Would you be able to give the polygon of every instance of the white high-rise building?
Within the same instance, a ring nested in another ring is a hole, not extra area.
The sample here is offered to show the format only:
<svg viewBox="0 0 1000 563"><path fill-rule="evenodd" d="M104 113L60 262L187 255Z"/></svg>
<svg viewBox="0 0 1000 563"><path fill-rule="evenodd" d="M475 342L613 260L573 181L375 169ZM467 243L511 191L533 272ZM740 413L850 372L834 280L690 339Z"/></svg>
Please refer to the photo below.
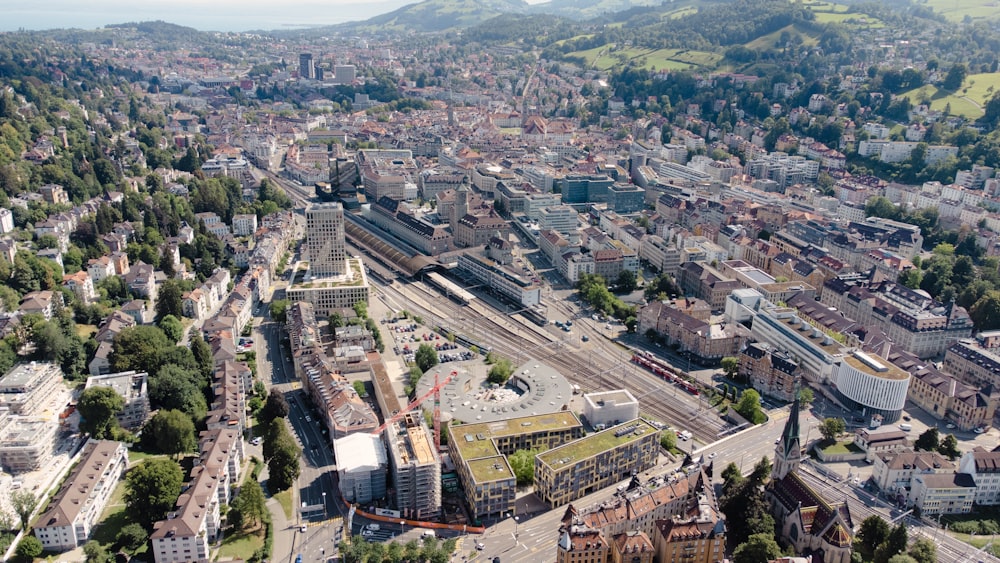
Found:
<svg viewBox="0 0 1000 563"><path fill-rule="evenodd" d="M317 205L306 210L307 223L306 227L307 237L306 241L307 255L310 262L310 275L314 277L336 276L343 275L347 272L347 258L345 245L344 212L341 202L334 202Z"/></svg>

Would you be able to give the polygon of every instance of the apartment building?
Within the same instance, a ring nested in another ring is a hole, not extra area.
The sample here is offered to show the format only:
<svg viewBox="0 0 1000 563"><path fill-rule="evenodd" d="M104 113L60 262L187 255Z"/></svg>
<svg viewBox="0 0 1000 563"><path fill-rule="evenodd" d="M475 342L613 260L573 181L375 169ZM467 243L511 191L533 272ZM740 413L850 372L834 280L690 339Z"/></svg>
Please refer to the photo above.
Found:
<svg viewBox="0 0 1000 563"><path fill-rule="evenodd" d="M967 384L950 374L937 369L933 363L924 361L909 353L894 351L887 357L892 363L911 374L911 379L908 398L915 404L937 419L950 421L963 431L990 427L1000 399L997 388L990 385L979 387Z"/></svg>
<svg viewBox="0 0 1000 563"><path fill-rule="evenodd" d="M913 476L911 496L915 509L919 509L921 515L930 517L941 514L962 514L971 512L975 497L977 488L972 476L966 473L925 474L921 473Z"/></svg>
<svg viewBox="0 0 1000 563"><path fill-rule="evenodd" d="M56 422L37 418L9 415L0 411L0 459L0 467L9 473L14 474L30 472L45 466L54 455L58 426Z"/></svg>
<svg viewBox="0 0 1000 563"><path fill-rule="evenodd" d="M71 550L87 542L107 503L128 466L128 455L124 444L120 442L89 440L81 452L79 461L45 511L38 519L32 530L46 551L59 552Z"/></svg>
<svg viewBox="0 0 1000 563"><path fill-rule="evenodd" d="M452 460L456 467L474 519L511 512L513 506L516 480L506 457L518 450L542 447L548 450L584 435L583 426L573 413L565 411L551 414L513 418L498 422L463 424L450 426L448 445Z"/></svg>
<svg viewBox="0 0 1000 563"><path fill-rule="evenodd" d="M441 514L441 482L440 461L434 450L434 440L420 413L408 413L400 420L386 427L386 436L395 492L397 509L401 511L403 517L424 520L433 520Z"/></svg>
<svg viewBox="0 0 1000 563"><path fill-rule="evenodd" d="M110 387L120 396L124 399L124 408L116 415L119 425L123 428L134 432L143 426L150 416L150 405L147 387L148 374L144 372L127 371L112 374L92 376L87 379L85 388L98 387Z"/></svg>
<svg viewBox="0 0 1000 563"><path fill-rule="evenodd" d="M659 430L640 418L581 438L546 451L535 457L535 491L540 499L552 507L560 506L650 468L656 464L659 446Z"/></svg>
<svg viewBox="0 0 1000 563"><path fill-rule="evenodd" d="M693 563L714 563L725 559L726 530L725 521L714 500L714 495L699 494L697 498L698 508L685 515L676 515L669 519L656 520L653 540L657 561L683 561Z"/></svg>
<svg viewBox="0 0 1000 563"><path fill-rule="evenodd" d="M909 495L912 488L912 479L915 474L928 473L954 473L956 465L936 452L891 451L874 456L873 461L871 478L882 491L887 493L901 502L910 502Z"/></svg>
<svg viewBox="0 0 1000 563"><path fill-rule="evenodd" d="M667 302L653 301L639 310L639 333L645 334L649 330L653 330L664 339L667 345L677 345L679 351L691 354L694 361L706 365L720 361L723 357L737 355L750 336L750 331L740 323L726 322L715 324L695 317Z"/></svg>
<svg viewBox="0 0 1000 563"><path fill-rule="evenodd" d="M11 414L26 416L32 416L40 413L47 408L54 397L68 392L63 385L63 373L58 364L33 361L29 363L19 363L9 370L0 380L0 407L8 408Z"/></svg>
<svg viewBox="0 0 1000 563"><path fill-rule="evenodd" d="M738 371L740 377L750 382L754 389L766 396L774 397L786 401L794 400L796 392L801 376L798 363L785 351L773 348L765 342L749 343L740 353Z"/></svg>
<svg viewBox="0 0 1000 563"><path fill-rule="evenodd" d="M970 338L952 342L947 348L942 366L943 370L956 376L961 381L972 386L1000 388L1000 356L988 349L982 347Z"/></svg>
<svg viewBox="0 0 1000 563"><path fill-rule="evenodd" d="M959 471L970 476L976 486L974 502L980 505L995 505L1000 504L1000 451L988 451L978 445L971 451L964 453L959 462Z"/></svg>

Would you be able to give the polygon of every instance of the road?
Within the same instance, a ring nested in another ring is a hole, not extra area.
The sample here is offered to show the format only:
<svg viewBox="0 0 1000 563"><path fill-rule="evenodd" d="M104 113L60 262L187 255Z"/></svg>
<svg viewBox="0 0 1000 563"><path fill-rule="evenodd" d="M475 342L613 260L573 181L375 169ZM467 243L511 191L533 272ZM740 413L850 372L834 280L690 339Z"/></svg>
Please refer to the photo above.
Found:
<svg viewBox="0 0 1000 563"><path fill-rule="evenodd" d="M276 534L288 535L284 542L275 541L275 545L291 545L290 553L273 553L274 561L294 561L295 555L301 553L306 561L320 561L335 553L335 547L341 536L343 509L336 481L336 470L330 445L319 417L313 412L294 374L294 369L287 347L283 342L284 328L269 318L268 304L264 303L255 311L254 326L254 345L258 363L258 372L269 389L277 389L284 393L290 408L288 420L302 450L301 473L293 500L296 504L289 530L275 530ZM307 524L306 531L301 531L300 524ZM303 512L303 506L310 509Z"/></svg>

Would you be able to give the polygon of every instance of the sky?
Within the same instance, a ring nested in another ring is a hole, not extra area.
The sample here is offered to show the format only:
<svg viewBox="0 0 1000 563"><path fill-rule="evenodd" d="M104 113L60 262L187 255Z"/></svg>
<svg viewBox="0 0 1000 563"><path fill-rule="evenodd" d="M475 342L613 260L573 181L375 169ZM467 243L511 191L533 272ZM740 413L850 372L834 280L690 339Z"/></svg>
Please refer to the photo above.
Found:
<svg viewBox="0 0 1000 563"><path fill-rule="evenodd" d="M60 28L92 29L119 23L160 20L205 31L233 31L291 29L295 27L329 25L355 20L362 20L387 12L418 0L229 0L18 0L0 0L0 14L0 31L37 30Z"/></svg>

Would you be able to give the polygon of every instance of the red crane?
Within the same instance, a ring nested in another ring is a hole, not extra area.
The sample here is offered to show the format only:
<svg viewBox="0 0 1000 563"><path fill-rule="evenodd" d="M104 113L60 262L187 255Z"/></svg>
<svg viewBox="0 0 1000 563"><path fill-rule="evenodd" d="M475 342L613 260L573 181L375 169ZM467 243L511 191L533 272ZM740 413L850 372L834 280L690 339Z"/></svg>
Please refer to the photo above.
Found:
<svg viewBox="0 0 1000 563"><path fill-rule="evenodd" d="M406 414L414 410L427 399L433 395L435 399L434 410L434 419L433 423L435 436L435 444L440 452L440 390L459 373L453 370L441 381L438 372L435 373L435 384L429 391L418 397L408 404L405 408L388 419L380 426L371 433L378 435L388 426L399 420Z"/></svg>

